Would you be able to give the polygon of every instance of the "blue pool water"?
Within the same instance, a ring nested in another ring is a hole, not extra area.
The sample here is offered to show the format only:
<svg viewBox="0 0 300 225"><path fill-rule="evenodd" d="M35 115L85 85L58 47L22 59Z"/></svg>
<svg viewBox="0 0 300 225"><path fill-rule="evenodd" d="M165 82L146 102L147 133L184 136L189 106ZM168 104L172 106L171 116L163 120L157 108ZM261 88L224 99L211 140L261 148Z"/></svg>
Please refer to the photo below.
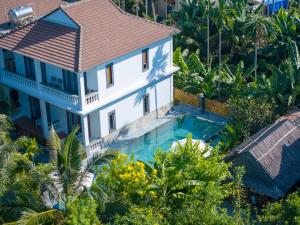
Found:
<svg viewBox="0 0 300 225"><path fill-rule="evenodd" d="M173 142L186 138L187 134L192 134L193 139L199 139L206 140L211 137L219 131L222 127L214 123L196 118L191 116L183 116L171 120L151 131L138 138L133 140L126 145L118 149L121 151L121 152L130 155L134 154L134 159L137 160L148 161L152 159L155 152L158 148L164 151L168 151Z"/></svg>

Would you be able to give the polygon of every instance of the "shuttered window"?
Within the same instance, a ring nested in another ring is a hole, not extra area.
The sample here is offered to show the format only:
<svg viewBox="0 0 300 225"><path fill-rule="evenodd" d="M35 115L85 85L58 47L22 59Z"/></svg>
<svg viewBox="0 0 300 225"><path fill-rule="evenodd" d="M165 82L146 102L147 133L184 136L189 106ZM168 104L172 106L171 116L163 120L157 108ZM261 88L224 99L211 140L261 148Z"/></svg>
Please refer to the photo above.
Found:
<svg viewBox="0 0 300 225"><path fill-rule="evenodd" d="M144 71L148 70L149 66L149 49L144 49L142 52L142 70Z"/></svg>
<svg viewBox="0 0 300 225"><path fill-rule="evenodd" d="M113 64L110 64L106 66L106 75L107 87L110 87L114 85L113 72Z"/></svg>

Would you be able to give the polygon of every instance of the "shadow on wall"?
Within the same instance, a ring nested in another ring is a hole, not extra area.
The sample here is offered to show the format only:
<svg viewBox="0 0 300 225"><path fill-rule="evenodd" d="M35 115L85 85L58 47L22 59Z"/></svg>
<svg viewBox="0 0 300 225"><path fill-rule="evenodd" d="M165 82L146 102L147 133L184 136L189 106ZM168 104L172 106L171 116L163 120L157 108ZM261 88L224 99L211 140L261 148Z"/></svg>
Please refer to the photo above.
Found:
<svg viewBox="0 0 300 225"><path fill-rule="evenodd" d="M168 53L164 53L163 50L164 45L160 45L157 50L153 58L152 63L151 69L147 77L147 80L150 81L154 79L157 79L161 77L162 76L160 73L165 71L167 65Z"/></svg>
<svg viewBox="0 0 300 225"><path fill-rule="evenodd" d="M168 64L167 59L168 61L168 53L164 53L163 50L164 45L160 45L155 53L155 54L152 61L151 69L146 79L150 82L154 80L158 80L159 78L163 77L161 73L161 72L165 72L165 70ZM135 99L134 105L136 105L142 102L144 97L147 92L147 86L139 91ZM156 83L153 87L153 85L149 86L151 90L153 88L155 88L155 104L156 116L158 119L158 106L157 97L158 99ZM151 105L152 104L150 101L150 108L152 108Z"/></svg>

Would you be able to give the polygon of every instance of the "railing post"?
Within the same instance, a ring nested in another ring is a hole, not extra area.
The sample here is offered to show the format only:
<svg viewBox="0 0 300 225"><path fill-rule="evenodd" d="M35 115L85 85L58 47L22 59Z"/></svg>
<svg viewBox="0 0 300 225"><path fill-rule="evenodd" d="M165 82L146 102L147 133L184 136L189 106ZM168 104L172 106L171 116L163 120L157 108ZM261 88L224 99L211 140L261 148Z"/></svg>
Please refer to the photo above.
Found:
<svg viewBox="0 0 300 225"><path fill-rule="evenodd" d="M79 103L81 110L83 110L85 105L85 92L84 77L84 73L82 72L77 74L78 82L78 91L79 99Z"/></svg>

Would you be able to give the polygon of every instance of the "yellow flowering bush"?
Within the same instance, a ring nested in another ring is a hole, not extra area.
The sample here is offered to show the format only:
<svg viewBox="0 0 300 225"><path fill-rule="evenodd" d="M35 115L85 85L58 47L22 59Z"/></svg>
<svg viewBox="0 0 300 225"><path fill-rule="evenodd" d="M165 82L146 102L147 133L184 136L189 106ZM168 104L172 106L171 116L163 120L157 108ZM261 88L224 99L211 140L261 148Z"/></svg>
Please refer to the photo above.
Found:
<svg viewBox="0 0 300 225"><path fill-rule="evenodd" d="M135 198L140 197L145 197L145 191L146 187L149 183L149 177L145 170L145 164L141 162L137 161L130 160L127 155L122 154L118 154L116 158L112 160L110 164L102 167L102 170L98 176L95 185L99 186L100 184L102 190L104 190L112 195L114 199L118 199L131 196Z"/></svg>

